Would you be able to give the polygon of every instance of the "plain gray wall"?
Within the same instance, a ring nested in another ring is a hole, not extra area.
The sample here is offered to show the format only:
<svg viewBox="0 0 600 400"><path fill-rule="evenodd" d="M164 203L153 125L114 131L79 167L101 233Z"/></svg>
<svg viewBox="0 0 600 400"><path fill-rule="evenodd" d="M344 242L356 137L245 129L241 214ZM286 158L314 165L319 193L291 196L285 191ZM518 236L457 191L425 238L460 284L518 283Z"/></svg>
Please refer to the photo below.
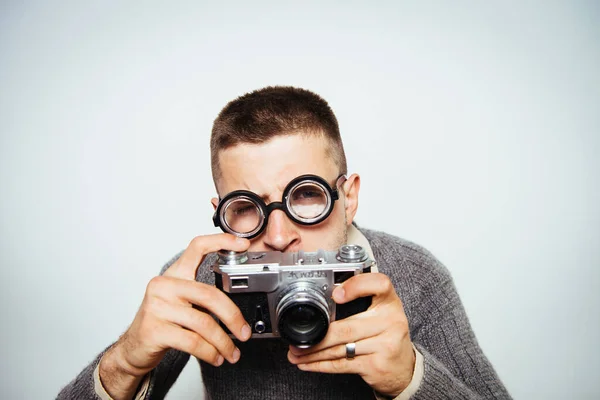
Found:
<svg viewBox="0 0 600 400"><path fill-rule="evenodd" d="M514 397L525 399L597 398L599 370L600 200L599 173L600 87L599 10L598 2L302 2L210 2L27 2L0 2L0 156L1 350L0 397L14 399L50 398L129 325L141 301L146 285L164 263L196 235L214 232L211 222L213 188L209 172L208 145L211 122L228 100L264 85L282 84L306 87L324 96L338 115L351 171L361 173L363 181L358 223L413 240L429 249L451 270L479 341ZM171 399L202 396L197 364L190 363L170 395Z"/></svg>

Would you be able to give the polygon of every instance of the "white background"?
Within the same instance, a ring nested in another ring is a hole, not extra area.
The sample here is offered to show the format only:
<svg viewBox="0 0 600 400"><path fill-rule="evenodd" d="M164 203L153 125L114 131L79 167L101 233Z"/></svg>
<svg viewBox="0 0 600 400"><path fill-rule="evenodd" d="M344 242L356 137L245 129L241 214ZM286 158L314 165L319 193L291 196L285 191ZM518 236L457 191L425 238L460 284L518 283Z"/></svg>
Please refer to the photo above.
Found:
<svg viewBox="0 0 600 400"><path fill-rule="evenodd" d="M600 240L600 109L600 7L597 2L370 2L210 2L0 2L0 310L0 398L13 399L51 398L129 325L142 298L147 281L195 235L213 232L208 142L212 122L225 103L246 92L270 84L303 86L325 96L338 116L351 171L361 173L363 184L358 223L395 234L427 247L451 270L481 345L514 397L525 399L597 398L600 367L599 332ZM169 398L201 398L199 369L190 362Z"/></svg>

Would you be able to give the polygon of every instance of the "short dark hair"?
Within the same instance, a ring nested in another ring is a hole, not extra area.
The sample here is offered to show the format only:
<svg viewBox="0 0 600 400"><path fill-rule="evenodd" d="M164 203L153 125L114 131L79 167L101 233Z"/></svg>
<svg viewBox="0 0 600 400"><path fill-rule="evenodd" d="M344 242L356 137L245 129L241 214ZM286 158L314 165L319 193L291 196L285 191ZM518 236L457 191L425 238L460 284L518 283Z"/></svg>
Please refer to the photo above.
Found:
<svg viewBox="0 0 600 400"><path fill-rule="evenodd" d="M328 153L339 166L340 174L347 174L347 164L337 120L331 108L323 98L312 92L304 89L287 86L269 86L243 95L228 103L222 110L214 122L210 141L212 174L215 184L220 174L220 169L218 163L218 155L220 151L240 144L258 144L266 142L275 137L297 134L310 135L321 135L329 140L329 146Z"/></svg>

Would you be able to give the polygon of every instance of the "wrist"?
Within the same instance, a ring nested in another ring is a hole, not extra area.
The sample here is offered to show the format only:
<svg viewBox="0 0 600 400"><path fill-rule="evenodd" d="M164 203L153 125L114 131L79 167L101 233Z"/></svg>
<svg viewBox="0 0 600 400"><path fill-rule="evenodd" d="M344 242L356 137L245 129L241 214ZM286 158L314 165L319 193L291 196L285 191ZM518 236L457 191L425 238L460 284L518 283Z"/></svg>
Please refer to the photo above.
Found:
<svg viewBox="0 0 600 400"><path fill-rule="evenodd" d="M131 399L135 394L140 383L147 372L135 368L129 365L123 355L121 345L117 343L107 351L101 359L98 368L100 383L104 389L111 398L116 400L125 399Z"/></svg>
<svg viewBox="0 0 600 400"><path fill-rule="evenodd" d="M131 345L125 342L125 337L123 337L109 350L110 354L110 360L114 369L121 374L141 379L153 369L151 368L141 368L135 365L136 363L131 361L131 355L127 353L127 348L132 349Z"/></svg>
<svg viewBox="0 0 600 400"><path fill-rule="evenodd" d="M398 376L398 386L391 390L385 392L377 393L379 400L396 399L412 385L414 385L415 381L415 377L417 371L418 363L417 350L411 342L409 356L407 357L410 361L407 363L408 368L405 369L405 373ZM420 383L420 379L419 377L417 384L418 386Z"/></svg>
<svg viewBox="0 0 600 400"><path fill-rule="evenodd" d="M407 400L411 398L416 394L420 387L423 380L424 374L424 360L423 356L419 351L414 345L412 345L414 357L414 367L410 379L408 386L404 387L400 393L395 397L392 398L395 400Z"/></svg>

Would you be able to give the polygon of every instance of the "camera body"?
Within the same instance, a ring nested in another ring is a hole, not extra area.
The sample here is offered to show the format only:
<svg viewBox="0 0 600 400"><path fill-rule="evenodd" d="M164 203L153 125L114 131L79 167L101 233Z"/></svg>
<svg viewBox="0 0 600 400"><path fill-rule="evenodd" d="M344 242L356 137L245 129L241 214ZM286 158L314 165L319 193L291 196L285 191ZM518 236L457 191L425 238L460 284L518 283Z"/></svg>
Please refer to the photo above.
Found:
<svg viewBox="0 0 600 400"><path fill-rule="evenodd" d="M337 251L327 251L287 253L277 252L242 252L220 251L218 260L212 267L215 277L216 287L224 292L239 308L252 329L252 338L281 338L290 344L303 348L309 347L321 341L327 332L330 323L367 310L371 303L371 297L363 297L338 306L332 299L332 293L335 288L353 276L370 272L375 263L361 246L353 245L344 245ZM221 323L222 327L233 337L225 326Z"/></svg>

